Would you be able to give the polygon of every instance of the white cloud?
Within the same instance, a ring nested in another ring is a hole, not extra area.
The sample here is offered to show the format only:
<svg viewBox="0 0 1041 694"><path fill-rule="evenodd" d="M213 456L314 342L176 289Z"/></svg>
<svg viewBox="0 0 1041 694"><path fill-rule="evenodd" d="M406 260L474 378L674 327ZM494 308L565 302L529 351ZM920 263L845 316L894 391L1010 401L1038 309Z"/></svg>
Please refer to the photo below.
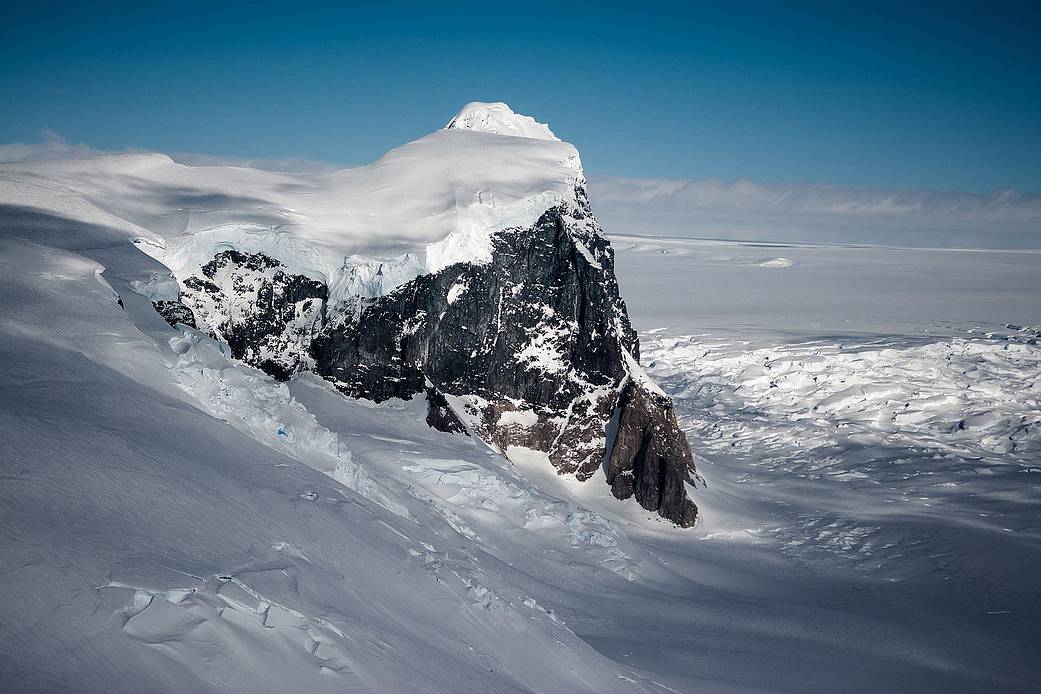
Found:
<svg viewBox="0 0 1041 694"><path fill-rule="evenodd" d="M112 154L144 151L134 148L126 148L122 150L104 150L93 148L84 144L70 144L58 133L52 130L46 129L40 132L45 141L36 143L20 143L0 144L0 162L13 162L86 158ZM289 173L313 173L336 170L344 167L329 163L301 158L240 158L206 154L181 152L168 154L172 159L184 164L200 166L237 166Z"/></svg>
<svg viewBox="0 0 1041 694"><path fill-rule="evenodd" d="M843 187L809 184L763 184L745 180L726 182L712 179L692 181L595 177L590 180L589 191L594 209L609 233L744 239L762 241L888 244L905 246L1041 247L1041 195L1004 191L988 194Z"/></svg>
<svg viewBox="0 0 1041 694"><path fill-rule="evenodd" d="M589 192L593 207L608 233L668 236L742 239L759 241L852 243L936 247L1041 248L1041 195L1005 190L989 194L827 186L818 184L767 184L744 180L728 182L714 179L690 180L590 177ZM316 173L344 168L331 163L298 158L240 158L194 153L172 153L173 160L189 165L246 167L291 173ZM44 142L0 144L0 162L84 158L115 153L65 141L58 132L44 130Z"/></svg>
<svg viewBox="0 0 1041 694"><path fill-rule="evenodd" d="M45 128L41 133L45 138L44 142L27 144L21 143L0 144L0 162L13 162L43 160L68 159L86 158L110 153L105 151L92 148L84 144L71 144L67 142L58 133Z"/></svg>
<svg viewBox="0 0 1041 694"><path fill-rule="evenodd" d="M338 170L346 167L330 163L302 158L291 157L287 158L238 158L196 153L170 153L170 157L179 163L196 166L235 166L287 173L317 173Z"/></svg>

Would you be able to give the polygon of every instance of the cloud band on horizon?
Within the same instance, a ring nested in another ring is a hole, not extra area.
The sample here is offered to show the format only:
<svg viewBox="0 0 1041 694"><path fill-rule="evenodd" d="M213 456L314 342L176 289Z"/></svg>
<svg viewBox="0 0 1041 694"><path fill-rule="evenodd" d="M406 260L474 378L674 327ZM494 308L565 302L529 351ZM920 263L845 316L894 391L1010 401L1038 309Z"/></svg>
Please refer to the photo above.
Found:
<svg viewBox="0 0 1041 694"><path fill-rule="evenodd" d="M682 180L589 176L589 194L598 217L609 234L737 239L764 242L799 242L958 248L1041 249L1041 194L1004 190L987 193L849 187L810 183L762 183L749 180L725 181L714 179ZM97 150L85 144L70 144L54 131L44 131L44 142L0 144L0 163L81 158L140 151L130 147L120 152ZM170 153L180 163L198 166L240 166L289 173L320 173L346 167L302 158L246 159L196 153Z"/></svg>

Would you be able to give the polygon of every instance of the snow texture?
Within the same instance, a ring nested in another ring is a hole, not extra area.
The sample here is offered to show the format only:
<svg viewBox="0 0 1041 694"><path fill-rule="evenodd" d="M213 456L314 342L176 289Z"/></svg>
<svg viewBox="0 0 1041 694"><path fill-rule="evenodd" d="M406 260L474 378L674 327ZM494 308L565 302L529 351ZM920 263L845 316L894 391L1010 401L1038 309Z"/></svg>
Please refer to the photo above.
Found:
<svg viewBox="0 0 1041 694"><path fill-rule="evenodd" d="M631 504L618 504L608 488L557 475L541 453L511 447L509 460L479 440L429 429L422 400L353 401L311 374L281 383L227 356L226 345L188 327L169 327L150 302L173 299L170 274L212 259L215 250L268 251L300 270L377 293L399 280L378 265L411 249L410 273L428 269L427 249L480 218L496 223L569 191L564 143L451 129L402 147L370 167L374 218L357 197L358 169L306 179L248 170L182 167L157 154L0 166L0 553L0 689L7 691L821 692L1036 692L1041 560L1039 432L1041 285L1037 254L792 244L781 249L746 243L615 237L618 279L644 343L643 368L672 398L709 488L690 490L703 512L699 527L682 531ZM421 150L457 158L424 179L406 163ZM490 185L441 175L462 171L472 155L476 179L500 177L494 198L472 196ZM389 184L417 175L416 200ZM482 408L477 397L454 399L456 412ZM520 410L502 415L522 426L532 415ZM788 267L762 266L782 253Z"/></svg>
<svg viewBox="0 0 1041 694"><path fill-rule="evenodd" d="M218 252L230 249L279 259L292 271L327 283L333 304L349 296L378 296L419 275L437 271L458 262L487 262L490 258L490 235L505 228L531 226L548 208L573 199L576 185L585 183L578 152L527 117L515 115L503 105L469 105L460 113L461 125L444 129L395 149L368 166L314 175L290 175L236 167L184 166L161 154L128 154L73 160L0 164L1 200L6 204L23 205L120 230L180 278L191 276Z"/></svg>
<svg viewBox="0 0 1041 694"><path fill-rule="evenodd" d="M529 116L514 113L507 104L500 102L491 103L472 102L464 106L445 127L446 130L455 129L469 130L494 134L545 140L559 141L546 124L539 123Z"/></svg>

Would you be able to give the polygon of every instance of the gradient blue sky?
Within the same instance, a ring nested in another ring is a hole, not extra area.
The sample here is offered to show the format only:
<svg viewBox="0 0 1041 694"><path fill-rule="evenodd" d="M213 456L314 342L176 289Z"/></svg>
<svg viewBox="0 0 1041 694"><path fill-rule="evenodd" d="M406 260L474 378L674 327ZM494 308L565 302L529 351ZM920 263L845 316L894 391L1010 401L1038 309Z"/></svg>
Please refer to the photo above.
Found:
<svg viewBox="0 0 1041 694"><path fill-rule="evenodd" d="M716 178L981 191L1008 188L1041 192L1041 3L704 3L393 3L338 4L284 3L95 3L7 2L0 11L0 142L39 142L44 128L101 149L137 148L241 157L300 157L346 164L369 162L388 149L442 126L466 100L503 100L551 125L557 134L579 146L589 174L637 177Z"/></svg>

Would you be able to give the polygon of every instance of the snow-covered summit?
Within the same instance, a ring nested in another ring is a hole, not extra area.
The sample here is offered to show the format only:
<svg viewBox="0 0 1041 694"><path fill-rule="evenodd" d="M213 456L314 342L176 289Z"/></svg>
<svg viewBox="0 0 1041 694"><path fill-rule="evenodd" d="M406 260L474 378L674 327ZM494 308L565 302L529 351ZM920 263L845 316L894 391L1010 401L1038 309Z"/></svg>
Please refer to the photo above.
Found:
<svg viewBox="0 0 1041 694"><path fill-rule="evenodd" d="M471 104L464 107L448 127L392 150L371 164L322 174L297 175L226 166L186 166L161 155L138 153L75 160L0 164L0 204L27 205L68 218L119 229L182 278L192 275L219 251L231 249L279 258L290 271L326 282L334 300L348 295L386 292L416 276L459 262L488 262L491 235L506 228L530 226L549 208L575 200L575 188L585 182L577 150L528 116L515 114L504 104Z"/></svg>
<svg viewBox="0 0 1041 694"><path fill-rule="evenodd" d="M538 122L532 117L515 113L508 105L502 102L470 102L463 107L444 128L447 129L463 129L495 134L543 140L560 141L547 125Z"/></svg>

